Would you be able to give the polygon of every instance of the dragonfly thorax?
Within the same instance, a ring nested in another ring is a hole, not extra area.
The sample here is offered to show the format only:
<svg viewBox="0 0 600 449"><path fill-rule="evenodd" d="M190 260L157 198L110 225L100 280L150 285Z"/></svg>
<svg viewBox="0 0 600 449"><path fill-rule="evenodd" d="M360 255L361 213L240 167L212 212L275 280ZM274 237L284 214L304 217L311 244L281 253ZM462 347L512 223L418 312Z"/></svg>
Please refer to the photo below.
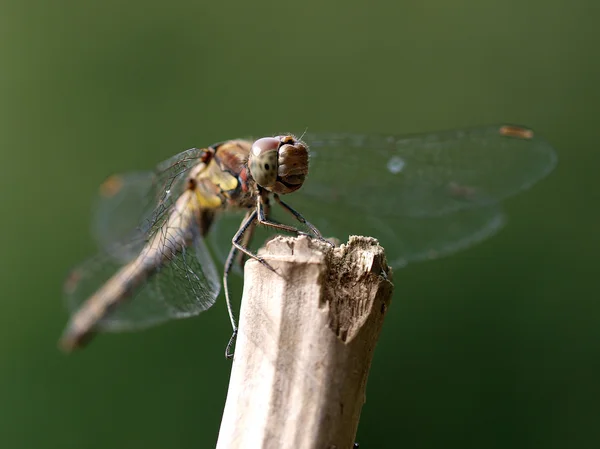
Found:
<svg viewBox="0 0 600 449"><path fill-rule="evenodd" d="M258 185L273 193L282 194L290 193L300 188L304 181L308 172L308 149L306 145L292 136L277 136L258 139L253 144L249 155L248 164L251 175Z"/></svg>

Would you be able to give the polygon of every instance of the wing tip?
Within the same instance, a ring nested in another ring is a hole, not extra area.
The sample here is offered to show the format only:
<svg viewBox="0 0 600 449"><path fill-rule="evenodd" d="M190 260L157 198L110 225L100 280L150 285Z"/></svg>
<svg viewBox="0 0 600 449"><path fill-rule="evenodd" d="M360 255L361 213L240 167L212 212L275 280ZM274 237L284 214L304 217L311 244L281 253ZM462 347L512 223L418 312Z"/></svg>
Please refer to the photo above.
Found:
<svg viewBox="0 0 600 449"><path fill-rule="evenodd" d="M542 138L530 128L524 126L512 124L503 124L498 127L498 133L504 137L515 138L525 140L535 140L535 146L537 154L545 157L546 159L539 176L524 186L521 190L525 190L535 183L549 174L556 166L558 162L558 157L556 149L549 143Z"/></svg>

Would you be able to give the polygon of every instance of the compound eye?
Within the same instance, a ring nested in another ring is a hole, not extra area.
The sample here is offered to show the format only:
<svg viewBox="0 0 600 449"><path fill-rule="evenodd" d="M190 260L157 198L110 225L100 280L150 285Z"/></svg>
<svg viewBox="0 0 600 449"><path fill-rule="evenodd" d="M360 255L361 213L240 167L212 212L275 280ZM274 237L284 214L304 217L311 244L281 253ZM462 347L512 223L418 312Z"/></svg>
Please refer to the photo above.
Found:
<svg viewBox="0 0 600 449"><path fill-rule="evenodd" d="M280 144L280 138L268 137L262 138L254 142L249 156L248 165L251 175L258 185L267 189L274 186L276 182L278 173L278 151Z"/></svg>
<svg viewBox="0 0 600 449"><path fill-rule="evenodd" d="M251 152L253 156L260 156L262 153L275 150L279 150L278 149L281 143L280 139L277 137L265 137L257 140L253 143L252 147Z"/></svg>

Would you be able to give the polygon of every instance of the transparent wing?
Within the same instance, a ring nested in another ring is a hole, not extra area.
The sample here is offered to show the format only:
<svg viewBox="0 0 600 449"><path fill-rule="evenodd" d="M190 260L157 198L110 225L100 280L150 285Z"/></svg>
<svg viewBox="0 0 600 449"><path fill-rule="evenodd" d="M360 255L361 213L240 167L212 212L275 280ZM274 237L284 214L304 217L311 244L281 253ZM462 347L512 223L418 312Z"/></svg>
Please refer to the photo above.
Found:
<svg viewBox="0 0 600 449"><path fill-rule="evenodd" d="M151 198L156 196L155 177L154 172L147 172L135 172L113 175L104 182L99 190L99 194L94 204L92 219L92 233L100 249L107 252L117 261L123 263L127 262L139 254L145 242L144 237L149 231L149 220L152 215L153 210L150 204Z"/></svg>
<svg viewBox="0 0 600 449"><path fill-rule="evenodd" d="M386 250L389 265L398 269L409 263L431 260L449 255L482 241L499 231L505 223L505 218L500 208L495 205L459 211L455 213L432 217L382 217L372 214L365 214L351 206L336 205L335 209L324 210L319 203L297 193L285 199L308 220L317 227L326 238L335 237L345 242L349 235L363 235L376 237ZM213 228L207 239L217 258L224 263L231 241L231 237L239 227L240 215L227 214L218 217L218 225ZM277 233L263 227L258 226L251 247L255 252L270 237ZM297 225L290 216L281 211L277 205L272 205L273 216L279 221ZM234 268L235 273L241 274L241 270Z"/></svg>
<svg viewBox="0 0 600 449"><path fill-rule="evenodd" d="M183 184L190 169L197 165L204 150L193 148L178 154L159 164L154 171L134 172L112 175L101 185L98 196L94 205L92 224L92 232L101 250L120 262L129 261L139 253L144 243L143 236L150 234L161 226L168 211L183 189ZM137 246L132 243L137 242Z"/></svg>
<svg viewBox="0 0 600 449"><path fill-rule="evenodd" d="M392 216L421 217L442 215L465 209L492 205L527 188L549 173L556 164L556 154L551 146L528 129L510 125L499 125L403 137L331 133L305 134L304 139L311 149L309 176L299 193L323 204L325 210L341 203L355 207L362 213L368 213L383 217Z"/></svg>
<svg viewBox="0 0 600 449"><path fill-rule="evenodd" d="M404 137L332 133L305 134L304 139L312 150L308 178L301 189L284 199L318 228L324 236L338 238L344 242L351 233L376 237L386 249L390 265L400 267L411 262L427 260L451 254L481 241L497 232L506 223L500 205L502 200L527 188L550 172L556 164L556 152L543 140L534 136L531 130L516 126L500 125ZM227 246L227 239L235 232L239 217L233 219L223 216L219 227L210 238L214 247ZM255 243L261 245L265 239L263 230L255 237ZM271 210L276 214L279 208L274 204Z"/></svg>
<svg viewBox="0 0 600 449"><path fill-rule="evenodd" d="M148 327L171 319L188 317L196 315L212 306L217 298L220 288L220 282L218 274L204 241L198 232L194 232L195 237L190 244L175 254L153 274L123 302L113 309L106 318L99 323L98 330L115 331L133 330ZM109 253L103 252L81 264L72 273L65 286L65 294L68 308L73 313L112 276L121 268L122 264ZM133 248L140 246L140 242L131 242L127 251L134 252Z"/></svg>

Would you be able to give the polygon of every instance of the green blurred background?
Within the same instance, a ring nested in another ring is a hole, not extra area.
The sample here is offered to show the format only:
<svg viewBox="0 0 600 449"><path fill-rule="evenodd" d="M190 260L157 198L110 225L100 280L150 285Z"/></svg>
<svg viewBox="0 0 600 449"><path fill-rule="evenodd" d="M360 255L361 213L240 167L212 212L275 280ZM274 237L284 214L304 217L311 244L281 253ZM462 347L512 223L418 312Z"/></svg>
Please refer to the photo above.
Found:
<svg viewBox="0 0 600 449"><path fill-rule="evenodd" d="M409 133L507 121L530 125L558 148L559 164L555 172L532 190L506 203L510 223L498 236L453 257L397 271L395 297L375 355L357 439L363 448L600 448L600 342L598 279L599 168L600 66L600 4L595 0L452 0L364 2L354 1L298 1L157 2L4 1L0 1L0 175L2 202L0 276L0 448L209 448L215 446L231 365L222 355L230 330L223 301L198 318L174 322L142 333L102 336L83 352L65 357L55 346L67 318L61 299L61 286L68 269L96 250L89 233L91 201L98 186L110 172L146 168L184 149L233 137L293 130Z"/></svg>

